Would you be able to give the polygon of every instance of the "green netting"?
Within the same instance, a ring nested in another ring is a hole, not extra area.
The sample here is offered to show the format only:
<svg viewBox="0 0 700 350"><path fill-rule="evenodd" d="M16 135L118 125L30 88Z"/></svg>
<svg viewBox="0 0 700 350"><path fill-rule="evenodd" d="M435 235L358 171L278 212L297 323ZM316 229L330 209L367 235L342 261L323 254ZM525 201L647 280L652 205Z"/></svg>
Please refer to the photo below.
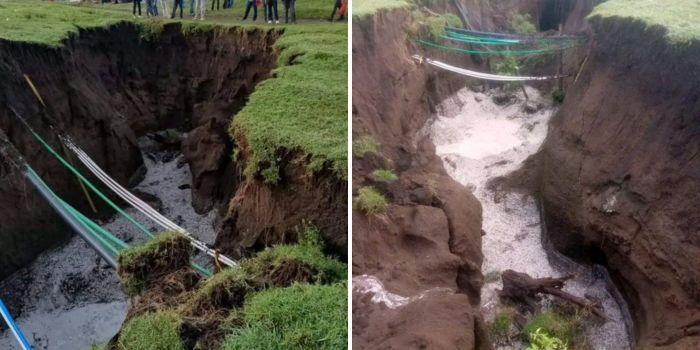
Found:
<svg viewBox="0 0 700 350"><path fill-rule="evenodd" d="M35 132L30 128L32 134L44 147L49 152L54 156L67 168L72 172L96 194L109 205L141 231L151 238L156 237L146 229L143 225L138 222L131 216L118 206L99 190L76 169L59 154L45 141ZM96 228L100 226L78 213L80 216L72 214L87 227L88 230L94 233L95 237L113 252L116 250L113 246L105 242L107 240L118 239L100 227L101 231L95 232ZM192 263L192 267L207 277L212 276L212 273L205 268L196 263ZM34 175L41 181L40 177L29 168ZM77 211L71 207L70 212ZM100 235L98 232L107 234L104 236ZM87 221L80 218L84 217Z"/></svg>
<svg viewBox="0 0 700 350"><path fill-rule="evenodd" d="M558 48L523 50L505 50L501 51L481 50L472 50L446 46L430 42L420 39L415 39L416 42L426 46L441 49L447 51L452 51L476 55L492 55L515 56L538 55L556 53L562 50L571 48L573 46L566 46Z"/></svg>
<svg viewBox="0 0 700 350"><path fill-rule="evenodd" d="M76 169L59 154L46 142L33 130L29 130L35 138L53 155L67 168L73 173L96 194L110 206L118 212L122 216L132 223L136 227L150 238L155 237L148 229L138 222L132 217L118 206L99 190Z"/></svg>

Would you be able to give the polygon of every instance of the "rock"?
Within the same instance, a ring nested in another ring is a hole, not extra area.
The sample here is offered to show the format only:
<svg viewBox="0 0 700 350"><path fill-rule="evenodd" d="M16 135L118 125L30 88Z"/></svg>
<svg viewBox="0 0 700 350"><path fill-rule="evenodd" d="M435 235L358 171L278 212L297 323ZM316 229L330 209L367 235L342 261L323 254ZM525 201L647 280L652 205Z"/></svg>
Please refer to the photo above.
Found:
<svg viewBox="0 0 700 350"><path fill-rule="evenodd" d="M497 105L502 106L509 105L514 103L517 101L517 97L515 94L509 93L498 93L492 97L492 101Z"/></svg>
<svg viewBox="0 0 700 350"><path fill-rule="evenodd" d="M182 190L189 189L190 189L191 185L190 187L190 184L181 184L183 185L179 185L178 188Z"/></svg>
<svg viewBox="0 0 700 350"><path fill-rule="evenodd" d="M541 109L542 104L537 104L531 101L528 101L523 104L523 108L522 109L525 113L529 114L533 114L537 112Z"/></svg>

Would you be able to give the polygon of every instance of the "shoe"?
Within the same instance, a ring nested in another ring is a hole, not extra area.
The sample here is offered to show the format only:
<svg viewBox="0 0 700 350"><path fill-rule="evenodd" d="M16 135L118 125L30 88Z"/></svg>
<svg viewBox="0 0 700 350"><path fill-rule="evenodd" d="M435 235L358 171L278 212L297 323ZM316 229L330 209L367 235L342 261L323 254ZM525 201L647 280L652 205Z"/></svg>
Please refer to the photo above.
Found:
<svg viewBox="0 0 700 350"><path fill-rule="evenodd" d="M270 20L269 19L268 24L271 24L273 22Z"/></svg>
<svg viewBox="0 0 700 350"><path fill-rule="evenodd" d="M280 23L279 20L276 20L276 24L279 24Z"/></svg>

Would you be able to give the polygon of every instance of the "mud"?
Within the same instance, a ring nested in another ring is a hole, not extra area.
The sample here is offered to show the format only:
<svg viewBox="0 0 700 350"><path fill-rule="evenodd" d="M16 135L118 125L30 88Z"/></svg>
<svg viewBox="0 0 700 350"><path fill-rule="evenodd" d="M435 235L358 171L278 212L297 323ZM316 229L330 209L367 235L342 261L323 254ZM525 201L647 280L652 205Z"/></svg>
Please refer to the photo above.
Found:
<svg viewBox="0 0 700 350"><path fill-rule="evenodd" d="M126 316L129 305L126 296L122 293L120 283L115 271L99 258L95 252L78 236L74 236L69 242L58 248L43 253L29 266L19 270L0 283L0 293L35 349L67 350L86 349L93 344L105 344L119 329ZM201 240L209 244L213 243L216 231L213 225L217 214L213 210L203 215L197 214L192 206L192 191L178 188L184 184L189 184L191 179L190 169L179 153L171 150L163 150L161 146L147 137L139 139L146 171L145 176L134 192L147 194L162 204L160 212L186 229ZM139 244L146 240L145 236L123 217L116 216L102 223L103 227L130 244ZM9 350L20 349L10 331L4 330L0 335L0 348ZM126 212L148 227L155 224L133 208L125 208ZM204 265L211 265L211 260L199 254L197 260ZM157 227L153 225L152 230L157 231Z"/></svg>

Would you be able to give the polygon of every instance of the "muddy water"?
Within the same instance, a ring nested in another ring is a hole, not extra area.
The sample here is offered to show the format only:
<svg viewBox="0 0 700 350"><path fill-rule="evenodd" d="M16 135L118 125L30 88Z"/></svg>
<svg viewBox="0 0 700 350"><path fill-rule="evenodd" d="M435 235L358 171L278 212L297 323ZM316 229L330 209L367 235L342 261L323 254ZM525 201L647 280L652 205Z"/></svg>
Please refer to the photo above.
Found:
<svg viewBox="0 0 700 350"><path fill-rule="evenodd" d="M604 272L597 269L595 275L590 268L573 264L560 265L550 261L542 242L542 226L539 209L534 197L528 194L495 192L487 186L489 180L505 175L519 168L527 157L536 152L546 137L548 121L556 110L535 89L527 88L531 104L539 106L528 113L523 110L522 95L518 96L519 101L500 106L493 102L492 93L478 93L465 88L438 106L438 114L425 130L434 142L437 154L441 157L450 176L472 190L483 206L483 229L486 234L483 238L484 263L482 269L487 282L482 290L482 310L488 319L493 316L499 306L496 290L502 288L499 273L507 269L528 273L534 277L562 276L574 273L577 277L567 283L565 290L575 295L593 298L601 302L609 319L603 323L591 323L586 330L587 340L594 349L629 349L629 340L624 315L626 311L625 306L620 306L609 292ZM512 344L512 348L520 348L523 344Z"/></svg>
<svg viewBox="0 0 700 350"><path fill-rule="evenodd" d="M91 345L105 343L118 331L125 317L128 306L127 298L121 291L115 271L107 265L76 235L64 246L43 253L30 265L20 270L0 283L0 289L6 301L15 310L22 310L16 320L35 349L68 350L88 349ZM216 213L212 211L204 215L197 215L191 207L191 192L188 186L191 177L189 167L177 152L160 150L158 145L147 138L140 139L147 173L136 189L155 196L163 204L160 212L207 243L212 244L215 237L213 226ZM102 225L130 244L137 244L145 240L144 236L122 217L115 217ZM4 329L0 334L0 349L7 350L21 349L10 332ZM154 231L159 231L155 225L134 209L126 209L128 213ZM201 257L196 257L199 262L210 261Z"/></svg>

